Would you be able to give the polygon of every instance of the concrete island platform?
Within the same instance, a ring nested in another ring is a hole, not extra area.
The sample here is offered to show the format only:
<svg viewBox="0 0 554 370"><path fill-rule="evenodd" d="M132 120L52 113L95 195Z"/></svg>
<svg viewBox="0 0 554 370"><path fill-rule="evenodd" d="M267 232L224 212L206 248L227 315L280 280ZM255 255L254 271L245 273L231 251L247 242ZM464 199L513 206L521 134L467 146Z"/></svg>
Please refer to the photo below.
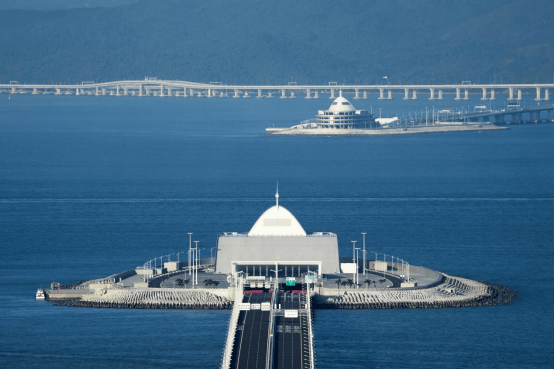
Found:
<svg viewBox="0 0 554 370"><path fill-rule="evenodd" d="M279 195L277 190L276 204L261 215L249 232L224 232L218 235L215 257L199 260L198 241L192 242L192 233L189 233L189 248L186 261L171 261L169 254L164 262L160 256L136 268L99 279L91 280L61 289L59 284L53 283L44 292L47 300L71 306L134 308L146 308L231 309L247 288L267 292L286 288L309 293L314 308L339 309L427 308L477 306L509 303L516 294L509 289L450 275L420 266L412 266L405 260L385 254L366 250L364 232L362 246L358 247L353 241L352 257L339 257L338 236L331 232L306 232L296 218L285 208L279 205ZM372 259L367 258L370 253L376 256Z"/></svg>
<svg viewBox="0 0 554 370"><path fill-rule="evenodd" d="M358 272L358 284L354 283L353 274L343 274L323 275L319 279L314 278L312 293L313 307L317 309L363 309L463 307L504 304L511 302L515 295L513 291L503 287L452 276L419 266L410 266L410 279L414 286L401 288L402 279L391 263L387 261L386 272L373 269ZM76 286L72 289L62 289L58 291L55 286L45 290L46 298L57 305L91 307L126 308L193 309L232 309L238 286L262 289L277 282L274 278L262 276L245 276L238 285L231 280L229 275L216 274L209 264L198 265L198 284L194 285L196 269L189 273L187 264L183 263L181 269L161 274L145 284L143 275L132 270L101 279L87 281ZM280 287L286 286L287 280L293 278L299 290L307 281L305 276L279 277L278 283ZM374 261L368 260L368 266L373 267Z"/></svg>
<svg viewBox="0 0 554 370"><path fill-rule="evenodd" d="M510 303L516 293L509 289L459 277L452 276L420 266L412 266L405 260L385 254L366 250L364 231L361 246L356 248L356 241L352 241L352 257L339 257L338 238L333 232L306 232L295 217L286 209L279 205L279 195L277 190L276 204L261 215L249 232L223 232L218 236L215 257L200 260L197 240L192 243L192 233L189 233L189 248L186 261L180 261L181 251L177 255L177 261L170 261L171 254L148 261L141 266L100 279L90 280L66 287L53 282L49 289L44 290L44 296L56 305L107 308L148 309L227 309L231 312L220 368L313 369L315 364L312 316L314 309L370 309L459 307L492 305ZM375 255L374 259L367 258L368 252ZM40 289L36 297L43 299Z"/></svg>
<svg viewBox="0 0 554 370"><path fill-rule="evenodd" d="M415 126L391 128L362 129L320 128L304 128L296 126L289 128L271 128L267 130L270 136L380 136L395 135L420 134L457 132L480 131L503 130L510 129L507 127L500 127L490 123L451 124L445 123L431 126Z"/></svg>

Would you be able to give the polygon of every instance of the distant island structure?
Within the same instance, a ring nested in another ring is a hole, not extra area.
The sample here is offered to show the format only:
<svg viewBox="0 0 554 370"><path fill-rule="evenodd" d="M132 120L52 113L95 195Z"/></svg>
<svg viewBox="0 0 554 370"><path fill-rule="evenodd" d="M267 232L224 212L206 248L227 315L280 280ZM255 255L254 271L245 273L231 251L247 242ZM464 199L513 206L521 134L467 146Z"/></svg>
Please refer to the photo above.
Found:
<svg viewBox="0 0 554 370"><path fill-rule="evenodd" d="M333 101L328 110L319 110L315 118L309 119L290 127L269 127L265 130L272 135L284 135L343 136L386 135L468 131L498 130L507 129L485 122L469 124L467 115L444 114L439 117L438 112L435 120L435 111L431 121L426 117L425 122L422 117L417 122L413 119L409 123L400 121L398 117L382 118L374 118L374 115L366 110L358 110L343 96L341 91L340 96Z"/></svg>

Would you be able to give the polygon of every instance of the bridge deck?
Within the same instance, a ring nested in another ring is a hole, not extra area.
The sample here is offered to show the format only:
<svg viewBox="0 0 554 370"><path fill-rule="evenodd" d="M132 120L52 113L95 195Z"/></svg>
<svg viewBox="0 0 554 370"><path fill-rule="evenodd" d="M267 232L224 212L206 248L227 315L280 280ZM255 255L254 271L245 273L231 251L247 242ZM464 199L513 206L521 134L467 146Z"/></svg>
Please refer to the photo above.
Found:
<svg viewBox="0 0 554 370"><path fill-rule="evenodd" d="M273 368L280 369L301 369L310 368L310 362L309 353L310 349L309 332L307 317L300 314L297 318L292 318L281 316L276 316L275 327L275 345L273 361ZM299 310L305 307L307 293L300 293L284 292L280 297L279 302L283 310Z"/></svg>
<svg viewBox="0 0 554 370"><path fill-rule="evenodd" d="M274 305L270 311L264 311L260 309L253 309L240 311L234 336L229 368L236 369L256 369L265 368L269 364L270 368L291 369L306 369L311 368L311 354L313 354L310 325L309 294L299 286L287 289L278 291L277 290ZM259 292L244 291L242 303L259 304L272 301L272 294L267 289ZM297 317L287 317L286 311L297 313ZM273 332L273 338L269 337L269 332Z"/></svg>
<svg viewBox="0 0 554 370"><path fill-rule="evenodd" d="M253 310L248 311L242 311L239 317L230 368L253 369L262 369L266 367L266 360L268 353L267 342L269 329L270 315L270 311ZM271 301L271 293L244 293L243 303L262 303Z"/></svg>

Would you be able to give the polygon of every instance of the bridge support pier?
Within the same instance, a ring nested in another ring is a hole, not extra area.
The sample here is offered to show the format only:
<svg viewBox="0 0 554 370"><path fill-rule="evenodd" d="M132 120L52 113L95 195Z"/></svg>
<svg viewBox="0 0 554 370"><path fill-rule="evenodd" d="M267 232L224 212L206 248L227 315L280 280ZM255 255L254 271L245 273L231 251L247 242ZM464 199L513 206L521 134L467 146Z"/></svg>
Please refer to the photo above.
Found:
<svg viewBox="0 0 554 370"><path fill-rule="evenodd" d="M319 92L317 90L314 92L314 96L313 99L319 99Z"/></svg>
<svg viewBox="0 0 554 370"><path fill-rule="evenodd" d="M95 89L95 95L98 96L99 94L99 90L97 86Z"/></svg>
<svg viewBox="0 0 554 370"><path fill-rule="evenodd" d="M417 96L417 92L418 91L414 90L412 92L412 100L418 100Z"/></svg>
<svg viewBox="0 0 554 370"><path fill-rule="evenodd" d="M310 89L306 89L306 97L304 98L308 99L311 99L311 91Z"/></svg>
<svg viewBox="0 0 554 370"><path fill-rule="evenodd" d="M436 100L443 100L443 92L444 91L440 90L439 91L438 99Z"/></svg>
<svg viewBox="0 0 554 370"><path fill-rule="evenodd" d="M14 94L16 93L16 88L14 87L11 88L11 93Z"/></svg>
<svg viewBox="0 0 554 370"><path fill-rule="evenodd" d="M160 97L164 97L164 88L162 84L160 87ZM118 94L119 96L119 91Z"/></svg>
<svg viewBox="0 0 554 370"><path fill-rule="evenodd" d="M56 95L61 95L61 88L56 88L55 96Z"/></svg>
<svg viewBox="0 0 554 370"><path fill-rule="evenodd" d="M522 94L521 90L518 89L517 92L517 94L518 92L517 97L518 95L517 100L520 101L522 100Z"/></svg>
<svg viewBox="0 0 554 370"><path fill-rule="evenodd" d="M545 89L544 95L544 99L542 100L548 101L549 99L549 90L547 89Z"/></svg>
<svg viewBox="0 0 554 370"><path fill-rule="evenodd" d="M120 96L120 86L118 85L116 85L116 96Z"/></svg>
<svg viewBox="0 0 554 370"><path fill-rule="evenodd" d="M38 94L38 89L37 88L33 88L33 90L32 94L34 95Z"/></svg>
<svg viewBox="0 0 554 370"><path fill-rule="evenodd" d="M355 94L354 99L357 100L359 99L359 89L355 89Z"/></svg>
<svg viewBox="0 0 554 370"><path fill-rule="evenodd" d="M106 93L106 88L102 88L102 95L104 95L105 97Z"/></svg>
<svg viewBox="0 0 554 370"><path fill-rule="evenodd" d="M390 90L388 90L388 93L387 100L392 100L392 91Z"/></svg>
<svg viewBox="0 0 554 370"><path fill-rule="evenodd" d="M80 94L79 88L77 88L76 91L76 96L79 96Z"/></svg>
<svg viewBox="0 0 554 370"><path fill-rule="evenodd" d="M124 91L123 95L126 96L128 95L128 88L126 87L124 87Z"/></svg>
<svg viewBox="0 0 554 370"><path fill-rule="evenodd" d="M377 99L382 100L384 99L384 90L383 88L379 88L379 98Z"/></svg>
<svg viewBox="0 0 554 370"><path fill-rule="evenodd" d="M522 124L522 113L514 113L516 114L512 114L512 123Z"/></svg>
<svg viewBox="0 0 554 370"><path fill-rule="evenodd" d="M335 90L331 88L330 91L330 99L335 99L334 91Z"/></svg>
<svg viewBox="0 0 554 370"><path fill-rule="evenodd" d="M483 95L482 96L481 100L487 100L487 90L486 88L482 88Z"/></svg>
<svg viewBox="0 0 554 370"><path fill-rule="evenodd" d="M407 100L411 99L409 97L409 89L407 88L404 89L404 95L405 93L403 100Z"/></svg>
<svg viewBox="0 0 554 370"><path fill-rule="evenodd" d="M290 97L288 98L292 99L295 99L296 97L294 91L291 91Z"/></svg>
<svg viewBox="0 0 554 370"><path fill-rule="evenodd" d="M541 99L541 89L540 87L536 87L536 96L535 101L540 101Z"/></svg>
<svg viewBox="0 0 554 370"><path fill-rule="evenodd" d="M461 93L460 88L456 88L456 95L455 100L461 100L460 93L460 91Z"/></svg>
<svg viewBox="0 0 554 370"><path fill-rule="evenodd" d="M490 100L496 100L495 97L495 91L491 89Z"/></svg>
<svg viewBox="0 0 554 370"><path fill-rule="evenodd" d="M495 123L496 124L505 124L505 115L496 115L495 117L494 115Z"/></svg>
<svg viewBox="0 0 554 370"><path fill-rule="evenodd" d="M434 95L434 89L430 89L430 95L429 100L435 100Z"/></svg>
<svg viewBox="0 0 554 370"><path fill-rule="evenodd" d="M469 93L467 89L466 88L464 95L464 99L462 100L469 100Z"/></svg>
<svg viewBox="0 0 554 370"><path fill-rule="evenodd" d="M509 87L509 95L508 99L509 101L513 101L514 100L513 91L514 93L513 88L514 87Z"/></svg>
<svg viewBox="0 0 554 370"><path fill-rule="evenodd" d="M261 98L263 97L262 95L262 91L263 90L259 89L257 91L257 98Z"/></svg>
<svg viewBox="0 0 554 370"><path fill-rule="evenodd" d="M368 99L367 92L368 91L364 91L363 94L363 99L367 99L366 100Z"/></svg>
<svg viewBox="0 0 554 370"><path fill-rule="evenodd" d="M233 98L239 98L239 94L238 89L234 89L234 93Z"/></svg>

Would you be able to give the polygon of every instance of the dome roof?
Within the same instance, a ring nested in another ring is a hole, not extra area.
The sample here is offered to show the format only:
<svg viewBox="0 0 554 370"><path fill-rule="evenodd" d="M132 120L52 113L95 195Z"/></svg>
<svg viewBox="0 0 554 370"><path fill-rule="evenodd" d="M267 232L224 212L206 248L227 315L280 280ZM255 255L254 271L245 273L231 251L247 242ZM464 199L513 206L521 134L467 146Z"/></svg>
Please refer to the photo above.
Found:
<svg viewBox="0 0 554 370"><path fill-rule="evenodd" d="M306 233L300 224L292 214L288 210L281 206L275 205L264 212L259 218L249 232L247 236L306 236Z"/></svg>
<svg viewBox="0 0 554 370"><path fill-rule="evenodd" d="M334 100L329 109L329 111L334 112L352 112L356 111L356 110L348 100L341 96Z"/></svg>

